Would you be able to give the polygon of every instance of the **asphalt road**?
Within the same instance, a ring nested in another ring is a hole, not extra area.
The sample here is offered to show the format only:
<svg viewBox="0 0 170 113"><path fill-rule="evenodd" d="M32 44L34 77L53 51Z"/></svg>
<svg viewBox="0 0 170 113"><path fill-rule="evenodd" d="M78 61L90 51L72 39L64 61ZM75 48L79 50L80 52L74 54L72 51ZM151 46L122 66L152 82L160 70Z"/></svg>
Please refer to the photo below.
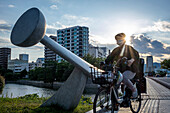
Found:
<svg viewBox="0 0 170 113"><path fill-rule="evenodd" d="M170 89L167 88L152 80L148 78L146 78L147 82L147 94L142 94L142 99L143 97L141 108L139 113L170 113ZM131 113L130 108L120 108L119 112L117 113ZM167 82L170 83L170 78L159 78L159 79ZM91 111L87 112L89 113L93 113L92 109ZM105 112L106 113L110 113L110 111L106 111L108 112ZM103 112L99 112L99 113L103 113Z"/></svg>

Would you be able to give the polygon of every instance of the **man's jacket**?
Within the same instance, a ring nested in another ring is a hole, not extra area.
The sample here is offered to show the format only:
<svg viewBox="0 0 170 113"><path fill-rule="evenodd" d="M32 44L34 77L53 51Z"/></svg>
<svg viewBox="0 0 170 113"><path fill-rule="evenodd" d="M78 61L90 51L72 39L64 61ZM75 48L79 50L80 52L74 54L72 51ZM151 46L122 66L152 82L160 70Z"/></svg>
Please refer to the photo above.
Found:
<svg viewBox="0 0 170 113"><path fill-rule="evenodd" d="M133 72L138 73L139 71L139 55L137 51L131 46L127 45L125 45L125 48L123 56L121 57L120 58L120 54L122 50L123 46L124 45L120 46L114 49L111 53L106 59L106 61L105 59L106 64L113 64L114 61L118 61L119 59L123 57L127 57L128 61L129 60L132 58L135 60L130 67L126 65L122 64L117 65L120 67L120 71L123 72L127 70L129 70Z"/></svg>

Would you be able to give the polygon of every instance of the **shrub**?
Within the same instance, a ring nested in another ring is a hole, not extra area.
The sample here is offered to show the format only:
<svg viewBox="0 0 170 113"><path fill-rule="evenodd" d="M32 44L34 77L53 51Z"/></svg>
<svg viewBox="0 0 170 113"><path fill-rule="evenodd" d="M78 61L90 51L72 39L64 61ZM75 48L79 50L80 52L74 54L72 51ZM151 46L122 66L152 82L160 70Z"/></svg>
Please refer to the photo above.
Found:
<svg viewBox="0 0 170 113"><path fill-rule="evenodd" d="M4 77L0 75L0 87L3 87L5 84L5 78Z"/></svg>
<svg viewBox="0 0 170 113"><path fill-rule="evenodd" d="M0 94L2 94L3 88L5 84L5 78L4 77L0 75Z"/></svg>

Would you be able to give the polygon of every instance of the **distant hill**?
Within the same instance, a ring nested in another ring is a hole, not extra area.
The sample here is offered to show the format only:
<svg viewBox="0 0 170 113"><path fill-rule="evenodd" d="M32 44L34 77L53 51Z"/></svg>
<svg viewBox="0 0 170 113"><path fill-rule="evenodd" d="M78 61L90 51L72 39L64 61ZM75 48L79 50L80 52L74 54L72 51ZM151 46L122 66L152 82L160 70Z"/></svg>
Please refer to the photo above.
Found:
<svg viewBox="0 0 170 113"><path fill-rule="evenodd" d="M161 64L156 62L153 63L154 69L160 69L161 68Z"/></svg>
<svg viewBox="0 0 170 113"><path fill-rule="evenodd" d="M160 69L161 68L161 64L160 63L154 62L153 65L154 69ZM144 73L146 69L146 64L144 64Z"/></svg>

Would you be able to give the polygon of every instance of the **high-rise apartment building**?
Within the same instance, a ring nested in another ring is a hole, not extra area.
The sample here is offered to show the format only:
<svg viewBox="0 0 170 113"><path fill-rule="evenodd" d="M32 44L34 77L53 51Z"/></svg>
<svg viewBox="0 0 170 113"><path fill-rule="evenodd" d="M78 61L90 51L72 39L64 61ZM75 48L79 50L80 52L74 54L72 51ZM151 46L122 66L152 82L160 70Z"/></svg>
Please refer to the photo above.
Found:
<svg viewBox="0 0 170 113"><path fill-rule="evenodd" d="M7 69L8 65L8 60L11 55L11 48L10 48L2 47L4 48L0 48L0 64L3 68Z"/></svg>
<svg viewBox="0 0 170 113"><path fill-rule="evenodd" d="M150 72L154 71L153 64L153 57L151 56L147 56L146 61L146 72Z"/></svg>
<svg viewBox="0 0 170 113"><path fill-rule="evenodd" d="M57 30L57 37L53 36L49 37L56 41L61 45L69 50L80 57L82 57L88 53L89 37L89 28L87 27L75 26L73 27L62 29ZM45 60L53 60L53 61L57 60L58 62L62 62L60 61L64 58L62 58L54 53L54 52L49 49L45 47Z"/></svg>
<svg viewBox="0 0 170 113"><path fill-rule="evenodd" d="M44 53L45 61L56 61L57 59L57 54L45 46L44 52L45 51ZM57 37L55 36L51 36L48 38L50 38L57 42Z"/></svg>

